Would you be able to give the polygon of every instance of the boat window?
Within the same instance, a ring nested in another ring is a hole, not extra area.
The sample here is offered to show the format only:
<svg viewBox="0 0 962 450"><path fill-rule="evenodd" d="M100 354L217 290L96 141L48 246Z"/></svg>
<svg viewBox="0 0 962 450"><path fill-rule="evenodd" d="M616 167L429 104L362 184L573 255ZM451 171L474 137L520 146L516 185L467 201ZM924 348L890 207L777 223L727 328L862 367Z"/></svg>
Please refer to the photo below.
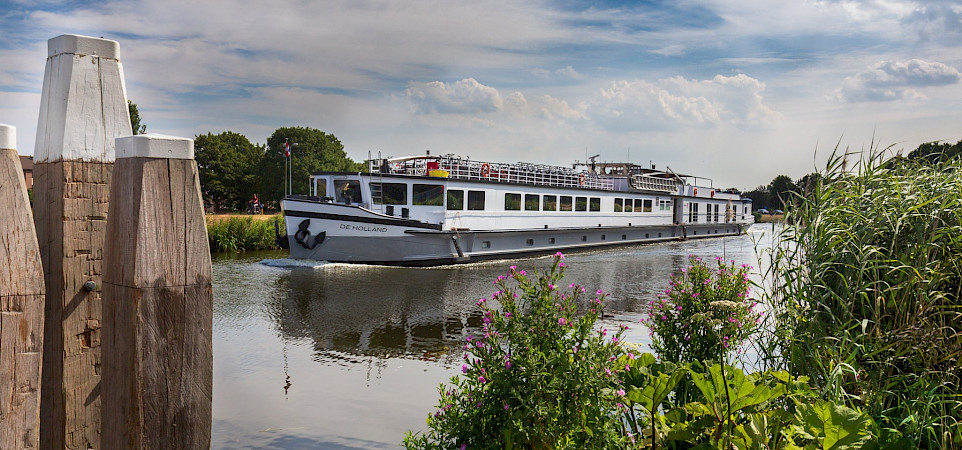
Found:
<svg viewBox="0 0 962 450"><path fill-rule="evenodd" d="M624 199L624 212L632 212L633 210L632 205L632 201L633 200L625 198L627 199Z"/></svg>
<svg viewBox="0 0 962 450"><path fill-rule="evenodd" d="M643 211L646 212L652 212L652 200L648 199L645 199L643 203Z"/></svg>
<svg viewBox="0 0 962 450"><path fill-rule="evenodd" d="M464 210L464 190L448 190L447 195L447 210Z"/></svg>
<svg viewBox="0 0 962 450"><path fill-rule="evenodd" d="M535 211L539 210L540 204L540 196L533 194L525 194L525 198L524 209L526 210Z"/></svg>
<svg viewBox="0 0 962 450"><path fill-rule="evenodd" d="M389 205L407 205L407 184L403 183L370 183L371 192L374 203Z"/></svg>
<svg viewBox="0 0 962 450"><path fill-rule="evenodd" d="M719 206L717 203L714 207L715 222L719 222Z"/></svg>
<svg viewBox="0 0 962 450"><path fill-rule="evenodd" d="M585 197L576 197L575 202L575 210L578 211L586 211L587 209L587 198Z"/></svg>
<svg viewBox="0 0 962 450"><path fill-rule="evenodd" d="M643 206L643 200L641 199L634 199L634 211L637 212L642 212L644 211Z"/></svg>
<svg viewBox="0 0 962 450"><path fill-rule="evenodd" d="M521 210L521 194L513 193L505 193L505 203L504 210Z"/></svg>
<svg viewBox="0 0 962 450"><path fill-rule="evenodd" d="M443 194L444 190L443 186L438 184L413 184L413 204L418 205L441 206L444 198Z"/></svg>
<svg viewBox="0 0 962 450"><path fill-rule="evenodd" d="M335 180L334 183L337 195L336 199L338 202L349 203L361 203L361 197L360 180Z"/></svg>
<svg viewBox="0 0 962 450"><path fill-rule="evenodd" d="M664 211L670 211L671 209L671 200L659 200L659 210Z"/></svg>
<svg viewBox="0 0 962 450"><path fill-rule="evenodd" d="M614 201L614 212L621 212L623 209L623 199L621 198L615 198Z"/></svg>
<svg viewBox="0 0 962 450"><path fill-rule="evenodd" d="M314 195L318 197L327 197L326 191L327 183L327 178L315 179L315 191Z"/></svg>
<svg viewBox="0 0 962 450"><path fill-rule="evenodd" d="M468 210L485 210L485 191L468 191Z"/></svg>
<svg viewBox="0 0 962 450"><path fill-rule="evenodd" d="M589 201L589 210L592 211L600 211L600 198L590 198Z"/></svg>
<svg viewBox="0 0 962 450"><path fill-rule="evenodd" d="M570 196L561 196L560 199L560 211L572 211L572 197Z"/></svg>
<svg viewBox="0 0 962 450"><path fill-rule="evenodd" d="M543 211L557 211L557 197L553 195L545 195L543 198Z"/></svg>

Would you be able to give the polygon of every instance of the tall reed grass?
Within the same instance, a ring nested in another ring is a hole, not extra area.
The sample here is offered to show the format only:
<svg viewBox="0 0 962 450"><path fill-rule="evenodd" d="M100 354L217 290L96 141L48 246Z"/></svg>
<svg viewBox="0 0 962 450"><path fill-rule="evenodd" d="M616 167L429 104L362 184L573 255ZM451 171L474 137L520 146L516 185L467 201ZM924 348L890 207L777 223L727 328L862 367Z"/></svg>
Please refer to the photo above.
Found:
<svg viewBox="0 0 962 450"><path fill-rule="evenodd" d="M274 249L279 248L275 241L275 223L277 223L282 233L284 229L283 221L281 215L276 215L267 220L256 220L249 216L244 216L221 218L207 217L207 223L208 236L211 252L231 252Z"/></svg>
<svg viewBox="0 0 962 450"><path fill-rule="evenodd" d="M833 153L820 181L787 213L786 224L773 249L767 277L773 284L767 293L773 314L769 315L771 335L760 344L759 353L768 366L812 377L825 396L844 401L871 414L880 426L883 440L920 448L962 448L962 357L962 165L958 161L931 165L908 161L885 160L886 151L872 147L867 155ZM859 159L854 171L846 169L849 159Z"/></svg>

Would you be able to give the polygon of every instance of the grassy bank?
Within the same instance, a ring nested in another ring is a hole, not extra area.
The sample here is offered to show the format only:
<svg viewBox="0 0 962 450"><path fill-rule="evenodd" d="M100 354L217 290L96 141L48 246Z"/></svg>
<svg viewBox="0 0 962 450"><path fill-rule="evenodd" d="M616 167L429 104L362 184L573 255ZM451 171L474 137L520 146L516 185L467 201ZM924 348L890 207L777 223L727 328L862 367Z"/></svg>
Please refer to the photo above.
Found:
<svg viewBox="0 0 962 450"><path fill-rule="evenodd" d="M882 441L917 448L959 448L962 444L962 398L958 395L962 387L962 231L962 164L885 163L880 154L871 154L853 171L845 171L845 156L832 159L824 175L825 181L791 211L782 235L771 265L773 322L774 333L763 350L772 368L787 368L791 373L808 374L826 395L869 413L882 429Z"/></svg>
<svg viewBox="0 0 962 450"><path fill-rule="evenodd" d="M281 233L284 234L284 225L282 216L278 214L273 216L263 215L208 215L206 219L209 243L211 252L232 252L275 249L279 248L275 241L275 222L279 228Z"/></svg>

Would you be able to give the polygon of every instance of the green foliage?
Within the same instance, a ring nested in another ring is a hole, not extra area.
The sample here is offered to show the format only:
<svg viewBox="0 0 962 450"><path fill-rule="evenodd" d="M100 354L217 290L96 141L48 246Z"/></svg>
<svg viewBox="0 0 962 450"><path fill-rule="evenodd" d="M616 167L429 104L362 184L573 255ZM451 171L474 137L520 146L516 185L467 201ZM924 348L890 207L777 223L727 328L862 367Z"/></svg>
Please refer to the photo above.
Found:
<svg viewBox="0 0 962 450"><path fill-rule="evenodd" d="M785 175L777 175L769 185L768 190L771 196L770 202L770 206L779 209L784 209L786 202L790 199L792 194L795 190L795 184L791 178Z"/></svg>
<svg viewBox="0 0 962 450"><path fill-rule="evenodd" d="M144 134L146 131L146 125L141 123L141 119L140 117L138 108L136 104L129 100L128 101L128 107L131 126L132 132L133 135Z"/></svg>
<svg viewBox="0 0 962 450"><path fill-rule="evenodd" d="M629 361L631 368L622 375L630 402L625 418L642 439L636 442L644 448L686 448L787 449L856 449L875 443L872 420L867 415L835 403L817 400L805 377L793 378L783 371L748 374L734 367L715 363L707 367L697 363L678 366L668 363L656 364L653 357L647 354ZM677 404L678 392L671 392L671 386L676 386L688 376L697 387L700 394L687 404ZM632 396L636 392L656 394L651 396ZM647 423L643 424L635 417L644 417ZM636 408L645 414L635 415Z"/></svg>
<svg viewBox="0 0 962 450"><path fill-rule="evenodd" d="M529 275L514 267L495 282L499 289L490 299L500 307L491 306L486 299L479 299L478 305L483 311L483 337L469 337L465 345L466 357L461 376L452 378L450 387L440 386L441 398L436 412L428 418L429 431L424 434L409 434L403 443L409 448L525 448L545 449L616 448L624 446L624 435L617 404L624 392L616 392L618 371L613 362L621 351L619 343L623 328L609 336L608 330L594 328L601 313L605 295L600 291L588 301L589 307L583 316L577 316L576 308L586 289L572 284L565 294L558 288L566 267L559 252L549 272Z"/></svg>
<svg viewBox="0 0 962 450"><path fill-rule="evenodd" d="M216 210L226 210L231 211L244 210L247 203L259 190L266 187L259 177L260 167L264 158L264 146L252 144L245 136L238 133L227 131L217 135L209 134L195 136L195 154L204 200Z"/></svg>
<svg viewBox="0 0 962 450"><path fill-rule="evenodd" d="M207 223L208 238L211 252L233 252L272 249L278 248L275 239L275 222L283 230L284 226L281 215L277 215L268 220L256 220L251 217L231 217L223 219L214 219L208 218Z"/></svg>
<svg viewBox="0 0 962 450"><path fill-rule="evenodd" d="M936 164L948 162L954 159L962 158L962 140L952 145L946 142L930 142L921 144L917 149L909 153L907 157L910 160L918 160L925 161L931 164Z"/></svg>
<svg viewBox="0 0 962 450"><path fill-rule="evenodd" d="M779 237L770 265L772 320L768 348L760 352L771 367L787 367L791 372L809 374L827 397L865 408L874 418L886 443L907 442L920 448L949 448L962 444L955 436L962 425L962 403L958 394L962 377L962 202L962 165L960 161L886 164L882 153L874 150L851 172L845 168L850 154L832 156L817 186L789 212L789 224Z"/></svg>
<svg viewBox="0 0 962 450"><path fill-rule="evenodd" d="M367 171L346 156L343 145L334 135L310 127L283 127L278 129L268 138L266 152L260 173L264 180L270 180L269 184L265 185L262 197L270 201L279 201L286 191L287 176L284 143L286 138L292 145L292 188L294 194L310 194L310 176L321 171Z"/></svg>
<svg viewBox="0 0 962 450"><path fill-rule="evenodd" d="M668 288L647 306L646 316L642 321L651 331L653 349L665 360L677 363L685 361L722 360L726 354L740 346L742 342L750 336L759 322L760 314L754 311L756 303L748 298L750 287L748 275L749 265L736 266L734 262L727 263L720 258L716 259L716 268L712 269L698 257L690 256L691 266L672 275Z"/></svg>

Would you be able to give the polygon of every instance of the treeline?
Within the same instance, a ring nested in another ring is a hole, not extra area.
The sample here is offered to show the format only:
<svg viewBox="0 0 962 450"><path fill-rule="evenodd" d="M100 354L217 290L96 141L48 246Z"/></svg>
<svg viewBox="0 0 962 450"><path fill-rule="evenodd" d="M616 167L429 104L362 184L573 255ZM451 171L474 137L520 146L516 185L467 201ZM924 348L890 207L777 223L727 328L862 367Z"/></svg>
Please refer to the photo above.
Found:
<svg viewBox="0 0 962 450"><path fill-rule="evenodd" d="M230 131L214 134L196 135L195 140L195 153L205 207L212 212L244 211L255 194L269 209L276 209L287 188L287 162L285 142L291 143L291 185L293 194L306 194L310 193L309 176L320 171L367 171L365 162L355 162L346 155L343 144L333 135L310 127L282 127L274 131L265 144L255 144L242 134Z"/></svg>
<svg viewBox="0 0 962 450"><path fill-rule="evenodd" d="M758 209L763 208L771 210L778 209L784 209L786 204L792 202L797 195L806 196L812 192L820 177L818 173L811 173L797 180L785 175L778 175L767 185L762 185L741 194L753 200L753 208ZM962 139L958 143L952 144L945 142L930 142L922 144L906 156L898 155L888 159L885 163L885 167L893 167L909 161L933 164L938 164L957 159L962 159Z"/></svg>

